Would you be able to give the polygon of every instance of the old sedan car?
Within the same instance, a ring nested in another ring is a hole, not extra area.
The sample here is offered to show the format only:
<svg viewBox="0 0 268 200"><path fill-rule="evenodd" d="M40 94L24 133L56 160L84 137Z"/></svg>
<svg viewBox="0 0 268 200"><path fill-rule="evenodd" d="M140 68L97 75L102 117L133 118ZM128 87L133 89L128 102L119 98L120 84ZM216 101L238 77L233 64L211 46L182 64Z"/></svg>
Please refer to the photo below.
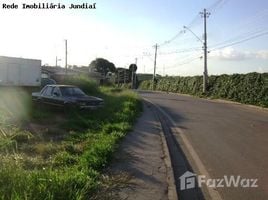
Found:
<svg viewBox="0 0 268 200"><path fill-rule="evenodd" d="M32 101L38 105L41 104L45 104L55 106L67 108L89 109L95 109L104 105L104 103L103 99L97 97L91 96L86 95L81 89L75 86L69 85L47 85L38 93L32 93Z"/></svg>

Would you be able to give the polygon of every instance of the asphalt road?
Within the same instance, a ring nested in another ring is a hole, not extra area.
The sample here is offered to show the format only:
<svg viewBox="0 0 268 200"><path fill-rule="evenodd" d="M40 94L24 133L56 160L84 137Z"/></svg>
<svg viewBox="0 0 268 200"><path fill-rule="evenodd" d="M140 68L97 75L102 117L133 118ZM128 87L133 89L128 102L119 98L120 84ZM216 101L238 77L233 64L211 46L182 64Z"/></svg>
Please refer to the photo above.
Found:
<svg viewBox="0 0 268 200"><path fill-rule="evenodd" d="M205 178L222 179L225 175L229 181L231 175L236 179L240 176L239 187L228 187L223 181L223 187L218 187L213 189L220 195L220 199L264 200L268 199L268 111L244 105L203 99L182 95L153 92L139 91L140 95L149 100L161 108L173 121L181 132L175 136L181 145L187 159L196 174L210 176ZM206 199L212 199L204 182L201 188ZM257 187L246 187L253 185L254 179L258 179L256 183ZM250 179L245 181L241 184L241 179ZM189 144L183 144L186 139Z"/></svg>

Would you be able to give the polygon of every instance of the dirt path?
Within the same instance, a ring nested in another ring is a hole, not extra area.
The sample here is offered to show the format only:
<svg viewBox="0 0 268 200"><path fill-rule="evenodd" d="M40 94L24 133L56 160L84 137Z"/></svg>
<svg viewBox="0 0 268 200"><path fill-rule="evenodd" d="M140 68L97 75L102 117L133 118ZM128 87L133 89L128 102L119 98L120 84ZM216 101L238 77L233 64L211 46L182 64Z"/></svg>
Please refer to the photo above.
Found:
<svg viewBox="0 0 268 200"><path fill-rule="evenodd" d="M119 149L115 156L115 158L110 167L109 172L111 174L115 177L125 177L123 187L121 182L121 187L116 189L117 198L121 199L136 200L164 200L168 199L167 169L165 160L165 153L163 149L163 144L161 134L162 129L154 114L147 105L144 105L144 113L139 119L134 128L133 131L126 136L120 145ZM113 184L117 183L115 180Z"/></svg>

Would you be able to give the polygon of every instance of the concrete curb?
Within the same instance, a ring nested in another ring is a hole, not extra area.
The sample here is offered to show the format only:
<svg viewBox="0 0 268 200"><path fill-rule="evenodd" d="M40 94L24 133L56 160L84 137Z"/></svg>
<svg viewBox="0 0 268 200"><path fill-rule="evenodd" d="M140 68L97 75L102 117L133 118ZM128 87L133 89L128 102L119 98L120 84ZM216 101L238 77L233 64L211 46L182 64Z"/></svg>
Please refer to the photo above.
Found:
<svg viewBox="0 0 268 200"><path fill-rule="evenodd" d="M173 166L172 168L171 160L168 149L165 137L163 132L161 129L161 136L162 142L165 158L164 158L167 169L167 173L168 191L168 199L171 200L177 200L178 198L178 196L175 183L175 179L173 171ZM162 125L160 123L160 125L162 129Z"/></svg>
<svg viewBox="0 0 268 200"><path fill-rule="evenodd" d="M168 147L165 136L164 135L163 128L161 123L159 117L153 109L149 108L154 114L158 121L157 122L158 125L161 129L160 133L161 137L162 145L164 153L164 159L167 171L167 175L168 193L168 199L171 200L178 200L178 196L176 187L175 178L173 171L173 166L172 168L171 160ZM154 106L151 102L145 99L143 99L144 103L151 106Z"/></svg>
<svg viewBox="0 0 268 200"><path fill-rule="evenodd" d="M158 110L169 122L174 128L171 134L175 133L179 133L183 144L185 145L187 150L190 154L194 161L198 167L199 171L207 177L211 177L210 176L204 165L186 137L181 134L184 133L180 130L182 129L177 128L175 123L170 116L166 113L159 107L150 101L145 98L143 99L148 102ZM169 157L169 162L171 166L169 169L172 170L171 172L173 176L171 177L173 177L172 182L175 187L176 194L178 199L178 195L176 187L175 174L179 175L178 169L179 171L183 170L184 171L189 170L187 163L183 160L185 159L183 155L180 156L182 157L178 160L173 158L172 162L171 160L171 156L175 156L174 152L174 148L172 146L172 142L165 137L165 132L162 132L164 139L163 137L163 142L167 146L165 146L167 153ZM185 191L181 191L183 192L179 194L181 199L198 199L201 197L196 193L194 193L198 196L196 196L191 192L186 194ZM222 198L218 192L218 191L214 190L210 188L207 188L208 192L209 195L211 199L220 200L222 200ZM166 129L162 126L161 117L156 113L158 112L153 110L155 114L159 120L160 123L163 131ZM178 168L177 171L174 171L173 167L179 167ZM177 147L179 151L177 152L180 152L181 148L176 146L175 148ZM179 155L176 151L176 158ZM204 197L202 193L202 195L202 200ZM174 162L174 166L172 164L173 161ZM170 140L174 140L174 137L173 139ZM179 161L179 166L178 164Z"/></svg>
<svg viewBox="0 0 268 200"><path fill-rule="evenodd" d="M242 103L229 100L225 99L214 99L209 97L205 98L204 96L204 98L188 94L176 93L172 92L158 91L153 91L156 92L167 94L180 95L190 97L201 99L208 100L206 101L215 102L226 103L231 104L244 106L252 109L262 110L263 111L268 112L268 108L263 107L255 105L248 104L244 104Z"/></svg>
<svg viewBox="0 0 268 200"><path fill-rule="evenodd" d="M206 100L214 102L227 103L237 105L245 106L249 108L257 109L263 111L268 112L268 108L266 108L254 105L246 104L241 103L233 101L222 99L208 99Z"/></svg>

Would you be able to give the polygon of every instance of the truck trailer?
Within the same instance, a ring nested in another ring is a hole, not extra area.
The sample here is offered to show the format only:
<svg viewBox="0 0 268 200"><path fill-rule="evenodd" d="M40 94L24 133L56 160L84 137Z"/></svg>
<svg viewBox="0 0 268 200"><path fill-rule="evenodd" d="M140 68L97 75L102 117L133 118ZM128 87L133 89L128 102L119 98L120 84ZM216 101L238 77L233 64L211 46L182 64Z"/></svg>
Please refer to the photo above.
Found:
<svg viewBox="0 0 268 200"><path fill-rule="evenodd" d="M41 60L31 59L18 58L12 57L0 56L0 86L29 86L33 87L40 86L41 84Z"/></svg>

